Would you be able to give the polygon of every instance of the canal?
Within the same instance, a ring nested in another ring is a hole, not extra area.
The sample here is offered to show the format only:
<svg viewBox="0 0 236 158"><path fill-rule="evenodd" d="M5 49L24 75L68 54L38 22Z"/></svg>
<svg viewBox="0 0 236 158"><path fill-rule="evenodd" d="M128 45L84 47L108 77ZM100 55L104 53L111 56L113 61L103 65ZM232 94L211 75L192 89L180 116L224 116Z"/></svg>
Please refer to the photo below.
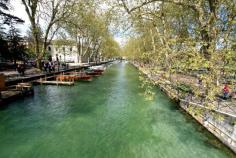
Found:
<svg viewBox="0 0 236 158"><path fill-rule="evenodd" d="M139 73L132 65L124 63L117 63L108 68L104 75L88 83L76 83L74 87L52 86L39 86L35 87L35 95L15 102L0 110L0 158L191 158L219 158L234 157L234 155L187 115L178 108L177 104L172 101L162 92L157 88L155 89L156 95L153 101L145 99L143 95L144 90L140 88Z"/></svg>

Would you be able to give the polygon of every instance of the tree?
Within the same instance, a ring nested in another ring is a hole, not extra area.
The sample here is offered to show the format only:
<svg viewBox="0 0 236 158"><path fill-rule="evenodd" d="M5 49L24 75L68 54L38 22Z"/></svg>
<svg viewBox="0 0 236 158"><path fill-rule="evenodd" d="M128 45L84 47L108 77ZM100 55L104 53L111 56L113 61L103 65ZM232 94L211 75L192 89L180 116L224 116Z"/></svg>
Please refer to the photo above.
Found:
<svg viewBox="0 0 236 158"><path fill-rule="evenodd" d="M9 54L8 45L6 38L6 36L4 32L1 32L0 35L0 61L4 59L6 59L6 55Z"/></svg>
<svg viewBox="0 0 236 158"><path fill-rule="evenodd" d="M27 51L29 55L30 56L35 59L36 58L35 49L36 46L34 42L34 38L32 28L31 26L27 31L27 34L25 38L27 41ZM38 24L37 27L38 32L39 44L39 50L42 50L43 48L43 32L40 26Z"/></svg>
<svg viewBox="0 0 236 158"><path fill-rule="evenodd" d="M5 24L9 25L10 23L10 22L14 21L18 23L22 23L25 22L21 19L8 13L9 9L9 1L11 0L0 0L0 17L1 25Z"/></svg>
<svg viewBox="0 0 236 158"><path fill-rule="evenodd" d="M9 0L0 0L0 32L0 58L7 59L8 59L9 52L8 47L8 43L5 31L4 25L9 25L13 23L21 23L25 22L21 19L8 13L10 9L9 8Z"/></svg>
<svg viewBox="0 0 236 158"><path fill-rule="evenodd" d="M34 40L36 59L37 63L37 67L40 67L40 63L46 51L46 48L53 38L55 34L58 30L60 26L60 21L65 18L69 16L70 10L68 10L68 5L73 5L73 1L65 0L41 0L43 1L35 0L22 0L22 2L25 7L26 12L29 18L31 25L33 38ZM46 26L44 32L44 34L42 50L40 50L40 37L39 22L40 18L42 21L42 17L44 17L44 21ZM54 29L52 28L56 26L58 26ZM51 32L51 38L50 36L49 38L50 34Z"/></svg>
<svg viewBox="0 0 236 158"><path fill-rule="evenodd" d="M74 12L73 12L69 18L67 18L63 26L63 27L70 37L70 38L74 40L77 46L78 53L79 59L78 58L79 63L82 63L81 59L86 55L89 57L88 61L90 61L92 57L96 57L97 59L101 55L102 51L106 50L109 46L113 47L113 45L105 46L105 43L113 44L115 44L111 42L112 35L109 33L108 26L109 24L106 16L100 12L96 12L97 8L97 4L94 2L89 2L79 1L74 5L72 7Z"/></svg>
<svg viewBox="0 0 236 158"><path fill-rule="evenodd" d="M11 25L7 36L8 42L8 58L13 61L16 66L16 61L19 60L25 60L26 56L27 56L24 44L23 43L23 39L20 35L18 30L12 25Z"/></svg>
<svg viewBox="0 0 236 158"><path fill-rule="evenodd" d="M169 0L165 1L159 0L143 0L135 2L124 0L118 0L118 5L125 10L130 22L132 25L132 37L125 47L129 57L146 65L155 65L156 71L162 71L166 77L174 87L179 83L174 82L171 76L177 73L181 73L188 75L196 71L205 70L206 73L198 74L198 79L202 81L202 85L198 87L193 87L196 94L197 95L204 90L204 96L205 100L203 104L207 106L212 106L212 102L216 100L217 95L219 92L219 83L225 81L232 71L229 67L234 67L236 53L233 47L235 36L236 5L228 0L201 0L197 1L179 0Z"/></svg>

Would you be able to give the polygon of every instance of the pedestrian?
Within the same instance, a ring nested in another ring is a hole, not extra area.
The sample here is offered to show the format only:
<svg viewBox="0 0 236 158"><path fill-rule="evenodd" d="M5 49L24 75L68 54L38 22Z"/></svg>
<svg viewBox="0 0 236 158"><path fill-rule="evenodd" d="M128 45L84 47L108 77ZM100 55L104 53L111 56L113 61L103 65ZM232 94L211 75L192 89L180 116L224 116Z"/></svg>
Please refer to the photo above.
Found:
<svg viewBox="0 0 236 158"><path fill-rule="evenodd" d="M230 92L229 86L226 84L225 83L223 90L224 99L227 99L229 95L229 90Z"/></svg>
<svg viewBox="0 0 236 158"><path fill-rule="evenodd" d="M21 64L21 73L23 77L25 74L25 65L23 64Z"/></svg>
<svg viewBox="0 0 236 158"><path fill-rule="evenodd" d="M51 73L52 69L52 62L50 60L48 64L49 73Z"/></svg>
<svg viewBox="0 0 236 158"><path fill-rule="evenodd" d="M17 71L20 75L20 76L24 76L25 68L26 67L22 64L18 64L16 69Z"/></svg>
<svg viewBox="0 0 236 158"><path fill-rule="evenodd" d="M21 75L21 68L20 64L17 64L17 69L16 67L17 72Z"/></svg>
<svg viewBox="0 0 236 158"><path fill-rule="evenodd" d="M53 62L52 63L52 71L55 72L55 64L57 63Z"/></svg>
<svg viewBox="0 0 236 158"><path fill-rule="evenodd" d="M44 70L47 74L47 71L48 65L46 61L44 61L44 66L43 64L44 68Z"/></svg>

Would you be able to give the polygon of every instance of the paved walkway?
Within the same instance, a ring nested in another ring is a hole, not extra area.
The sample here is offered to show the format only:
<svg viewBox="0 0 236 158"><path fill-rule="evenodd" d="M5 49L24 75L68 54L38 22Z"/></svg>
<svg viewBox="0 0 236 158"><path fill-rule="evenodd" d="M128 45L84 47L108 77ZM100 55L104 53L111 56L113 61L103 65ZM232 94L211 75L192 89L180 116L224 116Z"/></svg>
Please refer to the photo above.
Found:
<svg viewBox="0 0 236 158"><path fill-rule="evenodd" d="M224 100L220 98L219 98L213 102L214 107L209 108L216 111L216 112L220 112L227 115L227 114L232 117L236 118L236 99L230 99ZM133 64L138 68L145 74L153 81L157 84L163 84L168 90L173 92L176 96L178 95L178 91L172 86L174 84L169 81L170 80L163 79L161 70L160 72L156 72L154 73L147 68L138 66L140 65L138 65ZM171 77L172 82L177 82L177 81L181 83L192 85L200 87L199 83L197 78L192 76L180 74L176 74ZM194 96L190 94L181 99L197 104L195 105L201 105L202 107L202 98L200 97Z"/></svg>
<svg viewBox="0 0 236 158"><path fill-rule="evenodd" d="M69 69L60 68L60 70L49 73L44 72L39 70L35 68L27 69L24 76L20 76L18 72L16 71L0 71L0 73L2 73L7 77L6 82L7 86L14 84L16 84L20 82L26 82L43 77L48 76L50 76L64 72L71 71L79 69L84 68L91 66L99 65L108 63L113 61L104 61L99 63L91 62L90 64L86 63L84 63L79 66L74 66L67 68Z"/></svg>
<svg viewBox="0 0 236 158"><path fill-rule="evenodd" d="M17 71L13 70L5 71L1 71L0 73L1 73L5 74L3 75L6 76L6 80L9 81L18 79L22 79L35 75L41 75L45 74L45 73L35 68L29 68L31 69L27 69L25 72L25 75L23 76L20 75Z"/></svg>

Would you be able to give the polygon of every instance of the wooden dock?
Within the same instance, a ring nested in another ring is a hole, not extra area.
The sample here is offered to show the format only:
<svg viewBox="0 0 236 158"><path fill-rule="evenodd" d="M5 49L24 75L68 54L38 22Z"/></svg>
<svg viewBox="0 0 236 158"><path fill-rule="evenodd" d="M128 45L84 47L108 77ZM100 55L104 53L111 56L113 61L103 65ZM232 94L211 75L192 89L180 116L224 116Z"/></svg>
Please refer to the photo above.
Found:
<svg viewBox="0 0 236 158"><path fill-rule="evenodd" d="M30 84L26 83L20 83L20 84L13 86L7 88L6 90L0 91L0 107L16 100L19 99L23 98L27 96L33 95L34 93L33 87Z"/></svg>
<svg viewBox="0 0 236 158"><path fill-rule="evenodd" d="M60 81L50 81L38 80L33 82L35 83L49 85L63 85L70 86L74 85L74 82Z"/></svg>

